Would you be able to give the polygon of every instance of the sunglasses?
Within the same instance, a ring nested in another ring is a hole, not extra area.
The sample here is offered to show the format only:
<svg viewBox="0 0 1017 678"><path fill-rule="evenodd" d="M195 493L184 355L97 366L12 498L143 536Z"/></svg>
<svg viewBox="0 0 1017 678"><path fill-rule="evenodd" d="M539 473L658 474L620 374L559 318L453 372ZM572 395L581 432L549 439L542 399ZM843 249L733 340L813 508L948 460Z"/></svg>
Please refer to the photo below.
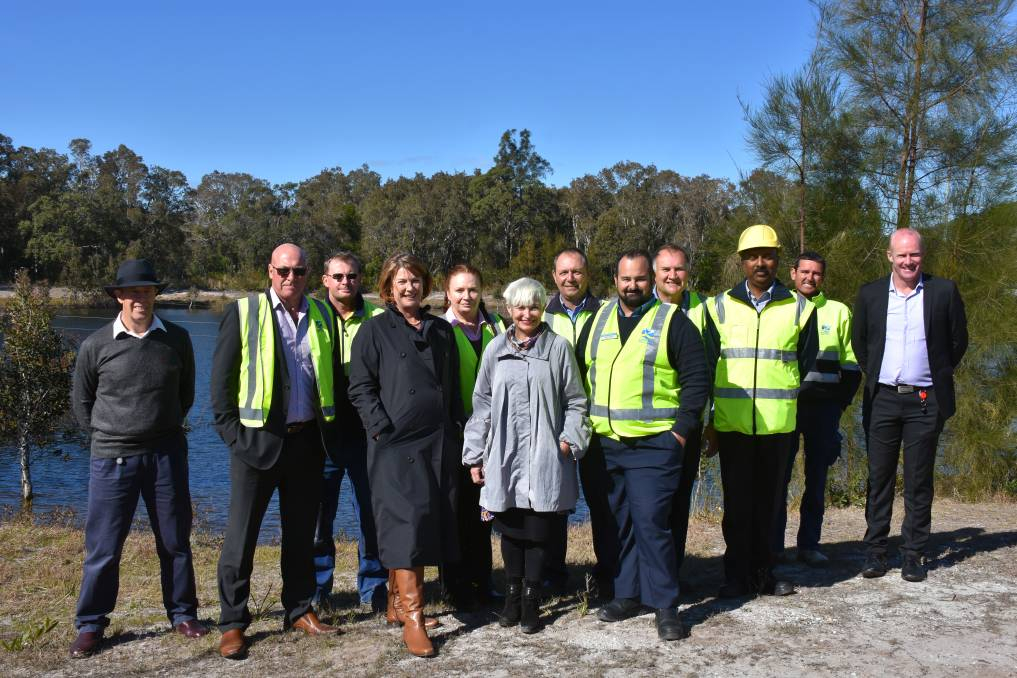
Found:
<svg viewBox="0 0 1017 678"><path fill-rule="evenodd" d="M353 282L357 280L360 274L356 273L351 273L347 274L341 273L336 273L328 275L335 281L338 282L342 282L344 279Z"/></svg>
<svg viewBox="0 0 1017 678"><path fill-rule="evenodd" d="M307 271L307 267L276 267L273 265L272 267L281 278L286 279L291 273L296 277L304 277Z"/></svg>

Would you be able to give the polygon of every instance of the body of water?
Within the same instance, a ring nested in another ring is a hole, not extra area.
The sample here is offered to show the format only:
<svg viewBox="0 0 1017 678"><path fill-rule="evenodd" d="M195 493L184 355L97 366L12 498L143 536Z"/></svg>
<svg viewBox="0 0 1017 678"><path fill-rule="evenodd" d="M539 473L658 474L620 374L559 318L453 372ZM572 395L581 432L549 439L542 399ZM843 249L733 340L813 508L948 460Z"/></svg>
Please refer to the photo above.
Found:
<svg viewBox="0 0 1017 678"><path fill-rule="evenodd" d="M195 353L197 380L195 402L188 415L189 431L188 436L191 495L196 509L196 523L200 528L220 532L224 530L229 508L229 450L213 428L209 392L209 378L214 347L221 313L217 311L157 308L158 316L182 325L190 333ZM83 525L86 513L89 469L89 453L84 437L76 436L69 439L55 442L46 449L33 451L32 476L35 493L33 509L38 512L68 508L75 512L77 522ZM62 309L54 322L72 341L79 342L115 317L116 310L96 309L75 311ZM17 451L11 447L0 447L0 467L6 470L0 477L0 506L20 507L20 480ZM344 479L341 489L336 529L350 536L358 535L358 526L353 507L353 492L348 480ZM265 517L260 537L263 542L277 540L280 536L277 499L275 495ZM580 522L589 519L585 502L581 499L571 521ZM135 519L135 527L144 526L147 521L141 501Z"/></svg>

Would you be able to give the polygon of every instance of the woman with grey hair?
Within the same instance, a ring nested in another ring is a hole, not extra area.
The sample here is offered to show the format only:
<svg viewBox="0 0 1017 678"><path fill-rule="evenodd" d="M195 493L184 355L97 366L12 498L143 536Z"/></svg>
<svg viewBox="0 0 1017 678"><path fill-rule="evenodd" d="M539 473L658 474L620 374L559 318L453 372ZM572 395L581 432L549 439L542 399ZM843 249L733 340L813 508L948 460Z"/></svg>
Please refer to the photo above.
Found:
<svg viewBox="0 0 1017 678"><path fill-rule="evenodd" d="M538 603L545 548L574 509L578 496L576 462L585 452L591 436L587 399L570 343L550 330L541 318L548 296L541 283L527 277L512 282L503 293L513 325L491 341L484 351L473 394L473 413L466 426L463 463L471 468L473 482L482 486L479 504L494 515L494 525L502 535L501 544L507 582L505 607L499 623L506 627L520 624L523 633L533 633L540 629Z"/></svg>

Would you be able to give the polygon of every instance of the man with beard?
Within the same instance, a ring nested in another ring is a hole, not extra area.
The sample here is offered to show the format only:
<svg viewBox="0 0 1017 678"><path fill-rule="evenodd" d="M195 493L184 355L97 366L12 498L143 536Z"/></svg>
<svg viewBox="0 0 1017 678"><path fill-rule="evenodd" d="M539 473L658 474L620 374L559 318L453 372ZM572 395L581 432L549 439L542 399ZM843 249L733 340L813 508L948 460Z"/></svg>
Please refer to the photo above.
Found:
<svg viewBox="0 0 1017 678"><path fill-rule="evenodd" d="M688 635L677 614L679 590L674 542L670 529L670 515L681 474L682 448L698 423L708 395L709 380L702 342L694 326L675 305L663 303L652 295L653 283L651 257L646 251L637 250L624 253L618 262L614 279L618 298L603 305L581 335L576 347L579 365L591 400L591 423L604 455L608 479L608 502L617 521L620 550L619 564L614 581L614 599L597 611L599 620L613 623L634 616L646 606L655 609L658 635L662 640L678 640Z"/></svg>
<svg viewBox="0 0 1017 678"><path fill-rule="evenodd" d="M726 599L752 594L785 596L795 592L792 583L776 580L773 571L772 532L781 485L792 445L797 443L795 432L798 393L802 377L814 368L818 343L814 305L806 297L794 294L776 279L780 244L775 230L768 225L755 225L743 230L737 247L746 279L708 302L710 341L720 349L715 369L713 395L715 404L712 424L705 429L711 453L719 446L724 505L722 528L727 548L724 557L725 582L718 595Z"/></svg>

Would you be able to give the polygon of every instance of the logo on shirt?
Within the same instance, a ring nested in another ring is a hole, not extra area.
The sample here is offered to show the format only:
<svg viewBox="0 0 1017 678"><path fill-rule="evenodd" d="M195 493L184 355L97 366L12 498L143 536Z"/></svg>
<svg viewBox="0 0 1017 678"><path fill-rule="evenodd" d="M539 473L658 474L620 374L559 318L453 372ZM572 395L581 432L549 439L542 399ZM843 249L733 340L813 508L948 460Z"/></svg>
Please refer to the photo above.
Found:
<svg viewBox="0 0 1017 678"><path fill-rule="evenodd" d="M640 340L648 344L657 342L659 338L660 332L655 330L651 328L646 328L642 330Z"/></svg>
<svg viewBox="0 0 1017 678"><path fill-rule="evenodd" d="M832 331L832 327L828 324L822 324L820 330L821 334L830 334Z"/></svg>

